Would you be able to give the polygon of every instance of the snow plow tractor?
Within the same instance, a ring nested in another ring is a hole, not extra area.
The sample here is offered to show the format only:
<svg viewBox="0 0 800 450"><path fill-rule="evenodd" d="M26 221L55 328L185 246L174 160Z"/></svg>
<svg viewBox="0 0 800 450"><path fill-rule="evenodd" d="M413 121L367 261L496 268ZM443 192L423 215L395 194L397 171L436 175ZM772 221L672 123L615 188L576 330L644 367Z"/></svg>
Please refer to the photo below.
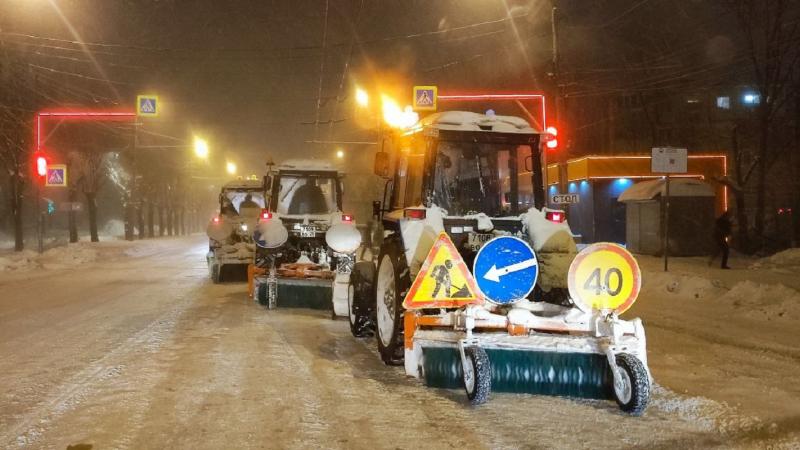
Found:
<svg viewBox="0 0 800 450"><path fill-rule="evenodd" d="M252 234L265 203L265 195L263 181L258 179L239 179L226 183L222 188L219 196L220 208L219 214L211 219L207 226L207 234L209 238L209 250L207 254L207 259L210 276L214 283L229 280L246 280L247 266L252 262L255 252L255 245L252 238Z"/></svg>
<svg viewBox="0 0 800 450"><path fill-rule="evenodd" d="M642 413L650 395L644 332L639 319L628 322L617 318L638 296L638 266L629 265L625 272L613 264L634 261L618 252L608 260L579 255L563 211L544 208L541 148L546 135L518 117L450 111L429 115L402 136L394 138L391 151L376 153L375 173L388 179L380 213L385 236L375 263L359 262L355 267L348 293L350 325L355 337L375 333L380 356L387 365L404 365L407 374L422 379L428 386L465 389L471 404L484 403L492 391L520 392L596 398L616 398L623 410L636 414ZM582 267L576 279L573 274L576 261L589 261L599 272Z"/></svg>
<svg viewBox="0 0 800 450"><path fill-rule="evenodd" d="M268 189L267 207L259 218L254 236L256 247L254 263L248 274L252 296L261 304L269 308L282 307L300 307L332 310L334 317L347 315L347 290L356 252L361 243L361 235L357 228L353 216L342 212L343 174L327 163L316 161L288 161L276 167L271 167L265 181Z"/></svg>

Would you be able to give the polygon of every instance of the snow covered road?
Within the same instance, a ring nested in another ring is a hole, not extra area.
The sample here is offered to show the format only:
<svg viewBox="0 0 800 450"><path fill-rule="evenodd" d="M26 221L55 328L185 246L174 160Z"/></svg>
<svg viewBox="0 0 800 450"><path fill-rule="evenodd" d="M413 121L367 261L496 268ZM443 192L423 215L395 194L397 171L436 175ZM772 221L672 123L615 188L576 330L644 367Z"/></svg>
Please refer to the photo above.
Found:
<svg viewBox="0 0 800 450"><path fill-rule="evenodd" d="M489 403L476 409L466 406L464 392L430 389L404 376L401 368L384 366L375 353L373 341L352 339L345 321L331 321L326 313L297 310L266 311L247 298L243 284L212 285L207 276L204 239L198 236L146 243L148 250L105 258L69 269L0 274L0 448L64 448L81 442L99 448L627 448L755 448L766 443L790 446L784 425L792 426L789 414L778 432L751 427L740 413L722 405L722 400L734 406L736 393L718 389L713 400L677 395L667 388L703 395L690 389L692 380L728 369L723 365L681 374L677 366L698 356L685 347L700 337L683 331L686 323L643 307L643 316L653 315L649 358L659 385L647 413L641 419L624 416L614 403L524 395L494 394ZM796 353L779 363L797 367ZM735 374L719 382L736 383ZM796 389L785 389L784 395L798 395Z"/></svg>

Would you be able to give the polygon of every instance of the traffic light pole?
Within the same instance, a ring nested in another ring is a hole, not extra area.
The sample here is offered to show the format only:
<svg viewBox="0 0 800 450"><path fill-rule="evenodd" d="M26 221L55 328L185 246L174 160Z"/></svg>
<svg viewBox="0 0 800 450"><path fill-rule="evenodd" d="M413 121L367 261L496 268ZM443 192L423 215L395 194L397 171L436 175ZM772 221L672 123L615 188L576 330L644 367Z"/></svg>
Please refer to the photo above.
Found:
<svg viewBox="0 0 800 450"><path fill-rule="evenodd" d="M43 217L41 211L41 185L37 182L36 199L36 204L37 226L37 243L38 253L43 253Z"/></svg>

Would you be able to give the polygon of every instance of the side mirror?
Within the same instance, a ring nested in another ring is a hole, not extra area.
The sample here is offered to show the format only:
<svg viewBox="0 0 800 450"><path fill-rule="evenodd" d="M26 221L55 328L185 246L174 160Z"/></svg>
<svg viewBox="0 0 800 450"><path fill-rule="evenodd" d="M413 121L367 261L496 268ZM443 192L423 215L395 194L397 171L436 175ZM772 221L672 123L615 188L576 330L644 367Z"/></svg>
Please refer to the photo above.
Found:
<svg viewBox="0 0 800 450"><path fill-rule="evenodd" d="M524 162L525 171L528 172L532 172L532 168L533 156L529 155L525 157Z"/></svg>
<svg viewBox="0 0 800 450"><path fill-rule="evenodd" d="M389 176L390 161L389 154L383 151L376 152L374 163L374 174L385 178Z"/></svg>
<svg viewBox="0 0 800 450"><path fill-rule="evenodd" d="M372 204L372 212L373 218L377 218L380 217L382 208L382 203L379 201L373 201Z"/></svg>

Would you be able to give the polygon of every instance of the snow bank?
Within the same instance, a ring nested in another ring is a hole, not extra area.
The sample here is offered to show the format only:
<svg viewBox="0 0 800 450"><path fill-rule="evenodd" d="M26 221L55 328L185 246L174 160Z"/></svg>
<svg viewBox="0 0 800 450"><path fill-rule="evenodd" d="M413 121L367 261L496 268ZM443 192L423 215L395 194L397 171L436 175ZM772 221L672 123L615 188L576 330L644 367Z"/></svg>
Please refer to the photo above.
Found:
<svg viewBox="0 0 800 450"><path fill-rule="evenodd" d="M745 314L755 318L764 318L768 320L777 319L793 319L800 318L800 292L780 284L762 284L747 280L737 283L733 288L719 299L735 308L741 308L745 310Z"/></svg>
<svg viewBox="0 0 800 450"><path fill-rule="evenodd" d="M0 257L0 272L5 271L23 271L38 267L38 263L36 261L38 254L29 250L16 253L10 253Z"/></svg>
<svg viewBox="0 0 800 450"><path fill-rule="evenodd" d="M763 284L748 280L739 282L729 289L724 286L720 280L688 275L677 275L660 272L648 272L643 278L644 287L653 291L669 294L680 300L689 300L708 301L727 311L733 311L740 315L755 319L767 320L800 319L800 292L782 284Z"/></svg>
<svg viewBox="0 0 800 450"><path fill-rule="evenodd" d="M697 276L685 275L677 275L661 272L648 272L643 278L643 283L644 287L654 289L658 292L665 292L676 296L683 299L700 299L719 296L723 287L720 281Z"/></svg>
<svg viewBox="0 0 800 450"><path fill-rule="evenodd" d="M66 268L95 261L97 258L97 250L93 248L89 248L86 244L80 243L75 244L70 244L66 246L53 248L46 251L38 258L38 262L44 269L51 269Z"/></svg>
<svg viewBox="0 0 800 450"><path fill-rule="evenodd" d="M66 268L95 261L98 253L96 249L88 247L88 243L79 243L50 249L40 254L30 250L26 250L18 253L10 253L0 256L0 272L7 271L23 271L42 268L47 269L55 269Z"/></svg>
<svg viewBox="0 0 800 450"><path fill-rule="evenodd" d="M758 269L765 268L769 269L780 268L788 269L793 268L800 268L800 248L791 248L762 259L752 264L749 268L752 269Z"/></svg>

